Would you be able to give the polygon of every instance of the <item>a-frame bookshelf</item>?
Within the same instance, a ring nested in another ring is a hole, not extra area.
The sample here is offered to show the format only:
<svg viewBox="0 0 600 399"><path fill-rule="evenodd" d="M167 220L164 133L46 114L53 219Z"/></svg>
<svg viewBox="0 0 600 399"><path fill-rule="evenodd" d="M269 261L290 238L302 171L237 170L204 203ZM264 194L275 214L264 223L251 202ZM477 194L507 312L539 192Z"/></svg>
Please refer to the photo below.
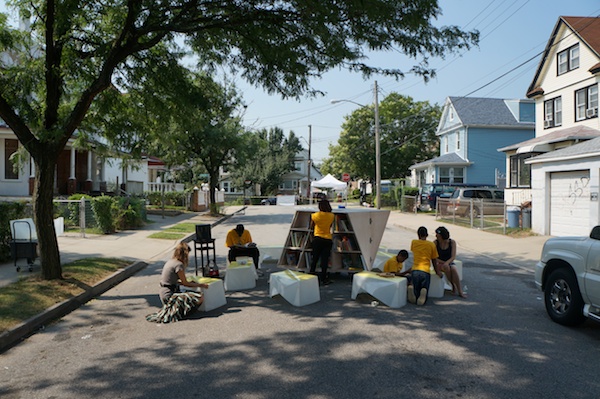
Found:
<svg viewBox="0 0 600 399"><path fill-rule="evenodd" d="M377 253L389 215L389 211L370 209L345 209L333 209L335 217L332 230L333 245L329 268L329 272L357 272L371 269ZM278 265L283 268L287 268L304 271L308 270L312 256L312 235L311 214L318 210L310 208L296 211L289 230Z"/></svg>

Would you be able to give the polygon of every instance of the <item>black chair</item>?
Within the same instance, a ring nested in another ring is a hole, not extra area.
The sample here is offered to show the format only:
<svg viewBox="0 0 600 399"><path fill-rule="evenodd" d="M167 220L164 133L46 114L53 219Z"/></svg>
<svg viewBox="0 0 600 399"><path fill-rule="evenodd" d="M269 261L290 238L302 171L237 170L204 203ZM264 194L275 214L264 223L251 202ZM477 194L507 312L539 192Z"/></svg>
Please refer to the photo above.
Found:
<svg viewBox="0 0 600 399"><path fill-rule="evenodd" d="M211 260L210 255L210 250L212 250L212 262L216 268L216 260L215 239L211 235L211 225L207 224L203 225L196 225L196 236L194 240L195 260L195 274L198 275L198 271L197 252L200 251L201 257L202 276L207 276ZM204 257L206 251L206 264L205 266Z"/></svg>

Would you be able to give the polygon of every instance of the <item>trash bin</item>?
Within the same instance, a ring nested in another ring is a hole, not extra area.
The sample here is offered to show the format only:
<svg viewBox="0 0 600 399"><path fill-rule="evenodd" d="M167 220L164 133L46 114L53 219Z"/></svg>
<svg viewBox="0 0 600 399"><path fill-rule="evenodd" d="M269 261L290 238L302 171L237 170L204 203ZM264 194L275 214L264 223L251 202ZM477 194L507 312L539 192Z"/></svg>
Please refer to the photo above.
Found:
<svg viewBox="0 0 600 399"><path fill-rule="evenodd" d="M524 208L522 211L522 228L525 229L525 228L530 229L531 227L531 208Z"/></svg>
<svg viewBox="0 0 600 399"><path fill-rule="evenodd" d="M519 221L520 209L519 207L511 206L512 207L507 207L507 227L512 228L518 228L519 226Z"/></svg>

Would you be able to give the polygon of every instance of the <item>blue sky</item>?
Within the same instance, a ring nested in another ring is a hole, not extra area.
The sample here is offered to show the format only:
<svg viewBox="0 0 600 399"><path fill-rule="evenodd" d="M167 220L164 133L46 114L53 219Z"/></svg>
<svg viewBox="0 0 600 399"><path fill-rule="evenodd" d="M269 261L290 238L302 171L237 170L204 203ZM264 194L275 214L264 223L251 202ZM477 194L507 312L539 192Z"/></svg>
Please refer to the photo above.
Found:
<svg viewBox="0 0 600 399"><path fill-rule="evenodd" d="M297 135L303 137L302 144L307 147L309 125L312 125L312 158L317 164L329 154L328 145L337 141L345 115L349 114L358 106L346 102L331 104L330 99L348 99L361 104L373 103L373 82L377 81L379 88L379 100L393 92L411 96L415 100L442 105L447 96L464 96L491 82L535 56L533 60L502 78L471 95L475 97L506 98L525 98L525 94L540 60L539 53L543 51L559 16L600 16L600 0L440 0L443 16L435 23L441 25L457 25L466 30L476 29L480 31L480 46L458 56L450 55L444 60L432 59L429 64L438 70L437 77L424 84L421 78L409 75L399 81L381 76L373 76L366 82L361 75L340 71L331 71L312 84L328 94L321 98L282 101L279 96L270 96L240 80L235 83L241 91L248 106L244 115L244 124L253 129L280 127L287 134L291 129ZM371 65L408 68L414 64L404 56L396 52L374 54L370 60Z"/></svg>
<svg viewBox="0 0 600 399"><path fill-rule="evenodd" d="M442 15L435 24L441 25L456 25L466 30L480 30L480 47L463 52L459 55L449 55L444 59L431 59L429 64L437 70L437 77L425 84L421 78L410 75L399 81L381 76L373 76L368 80L364 80L361 75L338 70L329 72L320 79L313 81L313 87L327 93L325 97L284 100L277 96L271 96L240 79L235 82L248 106L244 114L244 125L253 130L264 128L281 127L287 135L290 130L302 138L301 142L306 148L310 124L312 128L312 158L317 164L329 154L328 145L337 143L343 121L357 106L347 102L331 104L330 99L347 99L362 104L371 104L374 99L373 92L374 80L379 84L379 101L392 92L411 96L415 100L442 105L446 97L470 95L477 97L504 98L523 98L539 63L540 57L559 16L600 16L600 0L440 0ZM409 69L415 62L397 52L372 54L369 63L375 66ZM0 1L0 11L6 11L5 1ZM517 68L533 57L534 59ZM482 86L486 87L471 94Z"/></svg>

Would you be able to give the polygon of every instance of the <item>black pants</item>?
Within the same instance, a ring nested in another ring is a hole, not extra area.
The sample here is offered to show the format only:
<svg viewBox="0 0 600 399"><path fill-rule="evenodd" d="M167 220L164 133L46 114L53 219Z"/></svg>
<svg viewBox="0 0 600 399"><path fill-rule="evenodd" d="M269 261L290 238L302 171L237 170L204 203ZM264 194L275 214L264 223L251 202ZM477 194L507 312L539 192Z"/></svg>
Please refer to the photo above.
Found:
<svg viewBox="0 0 600 399"><path fill-rule="evenodd" d="M327 277L327 271L329 259L332 247L332 240L319 237L314 237L312 244L313 251L312 252L312 259L310 267L310 273L315 273L318 260L320 260L321 270L321 282L326 281Z"/></svg>
<svg viewBox="0 0 600 399"><path fill-rule="evenodd" d="M247 256L252 257L255 267L258 268L259 266L259 258L260 254L257 247L231 247L229 251L228 258L229 262L235 261L237 256Z"/></svg>

